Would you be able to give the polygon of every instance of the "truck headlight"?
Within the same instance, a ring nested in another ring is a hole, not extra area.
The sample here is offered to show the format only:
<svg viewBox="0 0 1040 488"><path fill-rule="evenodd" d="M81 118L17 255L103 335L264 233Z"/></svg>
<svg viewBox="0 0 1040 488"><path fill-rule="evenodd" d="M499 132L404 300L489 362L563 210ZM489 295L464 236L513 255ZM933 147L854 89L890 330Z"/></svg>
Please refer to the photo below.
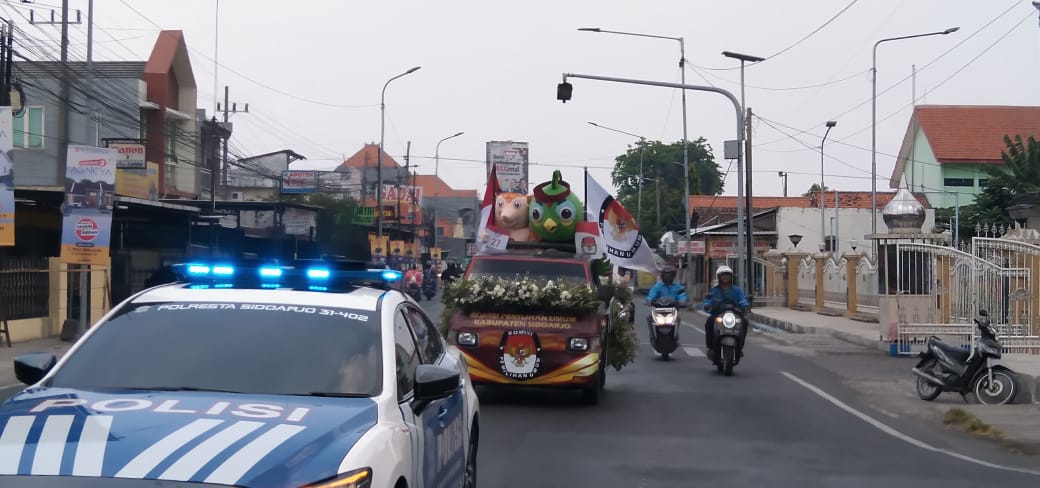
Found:
<svg viewBox="0 0 1040 488"><path fill-rule="evenodd" d="M372 470L369 468L358 469L315 484L307 485L302 488L370 488L372 481Z"/></svg>
<svg viewBox="0 0 1040 488"><path fill-rule="evenodd" d="M573 351L578 351L583 352L589 350L589 339L582 337L575 337L569 339L568 344L568 348Z"/></svg>
<svg viewBox="0 0 1040 488"><path fill-rule="evenodd" d="M467 332L463 331L458 333L456 341L459 345L466 346L473 346L477 345L478 341L478 335L474 332Z"/></svg>

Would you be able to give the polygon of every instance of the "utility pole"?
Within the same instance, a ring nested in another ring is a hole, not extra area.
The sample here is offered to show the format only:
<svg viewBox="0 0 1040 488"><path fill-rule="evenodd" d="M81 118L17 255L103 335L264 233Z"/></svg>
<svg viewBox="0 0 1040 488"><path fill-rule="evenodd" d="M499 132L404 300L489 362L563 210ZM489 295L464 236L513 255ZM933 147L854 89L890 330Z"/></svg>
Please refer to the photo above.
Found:
<svg viewBox="0 0 1040 488"><path fill-rule="evenodd" d="M403 230L403 219L401 213L401 201L402 195L401 190L402 184L400 176L398 179L397 197L398 201L398 224L399 232ZM407 140L406 146L405 161L406 163L404 179L404 187L407 188L407 178L410 173L410 146L411 142ZM411 219L414 219L414 215L412 215Z"/></svg>
<svg viewBox="0 0 1040 488"><path fill-rule="evenodd" d="M748 106L745 121L745 160L746 168L745 172L746 180L746 205L748 220L746 229L747 233L746 259L747 261L747 289L753 297L755 291L755 277L754 254L755 247L754 242L754 230L753 232L755 210L752 204L752 135L751 124L753 115L752 109ZM743 99L743 87L742 89L742 101Z"/></svg>
<svg viewBox="0 0 1040 488"><path fill-rule="evenodd" d="M223 111L223 124L226 131L227 137L223 138L223 149L220 167L223 197L225 200L229 198L228 193L228 139L232 131L229 122L229 114L244 113L249 113L249 103L244 103L244 110L240 111L237 108L237 103L231 103L229 100L229 88L226 84L224 92L224 98L223 107L218 101L217 106L217 111ZM216 186L211 191L216 192Z"/></svg>

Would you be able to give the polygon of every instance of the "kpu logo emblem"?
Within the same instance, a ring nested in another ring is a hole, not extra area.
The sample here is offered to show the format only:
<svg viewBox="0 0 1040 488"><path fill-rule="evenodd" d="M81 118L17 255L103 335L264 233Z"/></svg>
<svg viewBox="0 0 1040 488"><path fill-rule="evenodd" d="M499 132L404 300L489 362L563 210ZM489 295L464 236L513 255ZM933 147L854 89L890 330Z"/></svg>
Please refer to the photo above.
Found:
<svg viewBox="0 0 1040 488"><path fill-rule="evenodd" d="M541 359L541 347L539 339L533 331L521 330L511 330L504 333L499 349L500 368L504 375L514 380L525 380L533 378L538 372Z"/></svg>

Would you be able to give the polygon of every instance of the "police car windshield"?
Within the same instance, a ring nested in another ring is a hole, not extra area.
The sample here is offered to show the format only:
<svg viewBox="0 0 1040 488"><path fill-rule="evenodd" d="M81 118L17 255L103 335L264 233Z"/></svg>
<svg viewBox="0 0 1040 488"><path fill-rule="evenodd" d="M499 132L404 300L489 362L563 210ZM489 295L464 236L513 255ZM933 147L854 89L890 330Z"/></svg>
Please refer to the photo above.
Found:
<svg viewBox="0 0 1040 488"><path fill-rule="evenodd" d="M317 392L347 396L375 396L381 392L382 370L380 323L374 312L336 308L248 303L157 303L137 306L108 321L75 351L50 382L49 386L85 389L127 389L212 390L259 394L281 394L304 395Z"/></svg>
<svg viewBox="0 0 1040 488"><path fill-rule="evenodd" d="M513 278L517 276L525 276L538 280L564 280L584 283L588 281L584 265L578 262L558 260L557 261L539 260L495 259L477 259L472 263L469 273L469 278L474 279L485 276L500 278Z"/></svg>

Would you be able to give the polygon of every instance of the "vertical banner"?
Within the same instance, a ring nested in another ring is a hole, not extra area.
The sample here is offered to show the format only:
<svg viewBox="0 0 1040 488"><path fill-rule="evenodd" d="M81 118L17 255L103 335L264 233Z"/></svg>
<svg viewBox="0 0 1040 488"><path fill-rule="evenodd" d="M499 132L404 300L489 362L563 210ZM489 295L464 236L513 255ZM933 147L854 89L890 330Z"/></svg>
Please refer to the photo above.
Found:
<svg viewBox="0 0 1040 488"><path fill-rule="evenodd" d="M0 107L0 246L15 246L15 208L14 185L13 146L12 131L12 114L11 107Z"/></svg>
<svg viewBox="0 0 1040 488"><path fill-rule="evenodd" d="M387 241L388 237L383 235L382 239L377 238L375 234L370 234L369 236L371 257L374 262L383 261L387 258L387 250L388 246Z"/></svg>
<svg viewBox="0 0 1040 488"><path fill-rule="evenodd" d="M498 191L507 192L528 194L528 182L529 148L527 142L502 141L490 141L486 143L487 153L486 163L489 179L493 168L497 178Z"/></svg>
<svg viewBox="0 0 1040 488"><path fill-rule="evenodd" d="M429 251L430 258L434 263L438 263L442 258L441 248L437 247L431 247Z"/></svg>
<svg viewBox="0 0 1040 488"><path fill-rule="evenodd" d="M60 262L71 264L106 265L108 260L116 178L116 163L119 154L116 149L74 145L69 145L67 155L65 189Z"/></svg>

